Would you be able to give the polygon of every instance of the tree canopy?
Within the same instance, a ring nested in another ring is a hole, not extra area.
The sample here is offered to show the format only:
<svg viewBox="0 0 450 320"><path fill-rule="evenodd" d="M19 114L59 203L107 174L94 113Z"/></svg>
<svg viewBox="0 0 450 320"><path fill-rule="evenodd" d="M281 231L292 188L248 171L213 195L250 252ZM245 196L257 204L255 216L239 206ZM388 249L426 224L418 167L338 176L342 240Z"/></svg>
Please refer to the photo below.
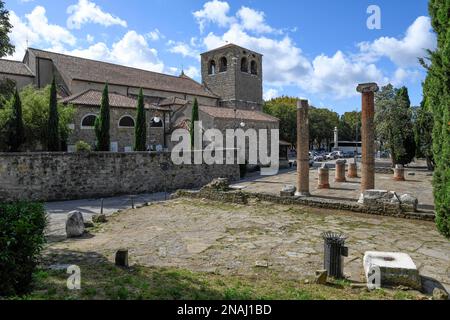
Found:
<svg viewBox="0 0 450 320"><path fill-rule="evenodd" d="M14 53L15 49L14 45L12 44L8 35L12 28L9 18L9 11L5 8L3 0L0 0L0 58L8 55L12 55Z"/></svg>

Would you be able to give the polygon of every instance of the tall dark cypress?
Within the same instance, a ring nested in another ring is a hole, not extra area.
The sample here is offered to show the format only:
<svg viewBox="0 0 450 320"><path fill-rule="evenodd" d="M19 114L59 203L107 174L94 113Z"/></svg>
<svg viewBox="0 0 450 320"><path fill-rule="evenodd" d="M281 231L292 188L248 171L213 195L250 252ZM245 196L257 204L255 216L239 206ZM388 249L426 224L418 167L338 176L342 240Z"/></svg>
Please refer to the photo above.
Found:
<svg viewBox="0 0 450 320"><path fill-rule="evenodd" d="M191 123L190 129L191 139L191 146L194 146L195 136L194 128L195 122L198 122L199 120L199 110L197 98L195 98L192 110Z"/></svg>
<svg viewBox="0 0 450 320"><path fill-rule="evenodd" d="M433 149L435 164L435 169L433 182L435 203L436 221L438 228L442 234L450 238L450 126L450 0L430 0L429 5L429 11L433 28L437 36L437 47L436 51L430 53L431 64L428 68L428 75L424 85L424 97L427 103L430 107L434 118L433 131Z"/></svg>
<svg viewBox="0 0 450 320"><path fill-rule="evenodd" d="M7 144L9 152L19 152L20 148L25 141L25 137L23 121L22 116L22 105L18 91L16 89L13 102L13 108L11 116L8 121L7 138Z"/></svg>
<svg viewBox="0 0 450 320"><path fill-rule="evenodd" d="M53 152L60 151L60 145L61 139L60 141L59 126L59 117L57 105L57 95L55 78L53 78L50 93L49 113L48 120L48 130L47 143L48 151Z"/></svg>
<svg viewBox="0 0 450 320"><path fill-rule="evenodd" d="M96 145L97 151L106 152L110 152L110 112L109 97L108 84L106 84L104 88L101 102L100 115L96 120L95 125L95 131L97 140Z"/></svg>
<svg viewBox="0 0 450 320"><path fill-rule="evenodd" d="M137 105L137 115L135 129L135 136L134 151L146 151L146 133L147 135L146 126L146 119L144 105L144 100L143 91L141 87L139 94Z"/></svg>

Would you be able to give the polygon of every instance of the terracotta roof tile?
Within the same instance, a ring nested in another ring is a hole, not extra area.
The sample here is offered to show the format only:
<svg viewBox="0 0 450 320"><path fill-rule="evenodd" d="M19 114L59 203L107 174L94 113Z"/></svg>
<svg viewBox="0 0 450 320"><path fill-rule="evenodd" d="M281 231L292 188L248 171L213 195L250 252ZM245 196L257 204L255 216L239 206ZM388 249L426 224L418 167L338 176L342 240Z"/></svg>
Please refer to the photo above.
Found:
<svg viewBox="0 0 450 320"><path fill-rule="evenodd" d="M81 80L102 83L107 83L121 85L172 92L179 92L196 96L219 98L193 79L185 76L179 77L114 64L92 60L61 54L30 48L28 50L38 57L51 59L60 73L62 73L64 78L72 80Z"/></svg>
<svg viewBox="0 0 450 320"><path fill-rule="evenodd" d="M0 73L4 73L8 74L19 75L34 77L34 76L30 69L23 63L19 61L14 61L10 60L0 59Z"/></svg>
<svg viewBox="0 0 450 320"><path fill-rule="evenodd" d="M279 119L264 113L256 111L241 110L237 109L235 115L234 109L228 108L215 107L199 106L199 110L211 116L216 118L229 119L241 119L254 121L271 122L279 122Z"/></svg>

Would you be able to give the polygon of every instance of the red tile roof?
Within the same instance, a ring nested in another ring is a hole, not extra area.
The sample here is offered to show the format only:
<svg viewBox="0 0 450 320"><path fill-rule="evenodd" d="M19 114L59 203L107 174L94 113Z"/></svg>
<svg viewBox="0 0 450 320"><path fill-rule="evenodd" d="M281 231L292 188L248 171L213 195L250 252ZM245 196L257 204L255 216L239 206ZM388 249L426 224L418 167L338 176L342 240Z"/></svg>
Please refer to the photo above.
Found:
<svg viewBox="0 0 450 320"><path fill-rule="evenodd" d="M235 110L230 108L199 106L199 110L211 116L216 118L229 119L241 119L254 121L269 122L279 122L279 119L259 111L253 111L243 110L237 109L235 114Z"/></svg>

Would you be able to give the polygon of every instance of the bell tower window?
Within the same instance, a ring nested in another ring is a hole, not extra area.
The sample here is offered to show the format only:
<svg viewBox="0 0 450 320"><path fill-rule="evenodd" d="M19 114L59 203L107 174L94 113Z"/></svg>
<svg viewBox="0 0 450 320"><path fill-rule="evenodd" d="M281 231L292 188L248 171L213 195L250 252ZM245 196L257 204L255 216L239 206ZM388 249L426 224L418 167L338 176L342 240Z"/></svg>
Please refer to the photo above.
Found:
<svg viewBox="0 0 450 320"><path fill-rule="evenodd" d="M251 63L251 74L253 75L257 75L258 73L258 69L256 61L252 60Z"/></svg>
<svg viewBox="0 0 450 320"><path fill-rule="evenodd" d="M227 64L227 59L224 57L223 56L220 60L220 65L219 72L226 72L227 70L228 65Z"/></svg>
<svg viewBox="0 0 450 320"><path fill-rule="evenodd" d="M247 74L248 70L248 62L247 57L246 59L245 57L241 59L241 70L242 72L246 72Z"/></svg>
<svg viewBox="0 0 450 320"><path fill-rule="evenodd" d="M211 60L209 63L208 69L208 73L209 75L213 75L216 74L216 64L214 60Z"/></svg>

